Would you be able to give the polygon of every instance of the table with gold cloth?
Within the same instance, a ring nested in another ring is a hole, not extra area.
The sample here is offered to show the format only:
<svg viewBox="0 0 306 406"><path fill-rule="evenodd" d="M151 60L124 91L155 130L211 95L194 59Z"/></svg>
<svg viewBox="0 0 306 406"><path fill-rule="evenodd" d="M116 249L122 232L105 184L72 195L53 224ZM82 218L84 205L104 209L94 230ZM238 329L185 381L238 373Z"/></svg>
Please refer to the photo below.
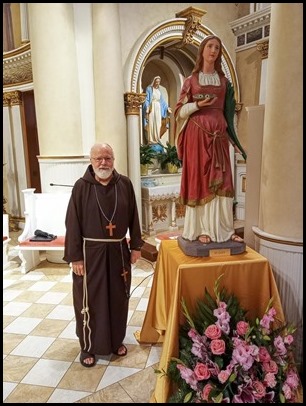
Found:
<svg viewBox="0 0 306 406"><path fill-rule="evenodd" d="M230 294L234 294L239 300L242 307L248 310L247 317L251 319L262 316L271 297L279 319L284 320L284 316L277 288L270 264L266 258L250 248L246 246L246 252L238 255L213 257L196 257L186 256L179 247L176 240L163 240L161 244L158 256L148 305L143 325L138 338L139 343L151 343L164 342L159 366L159 370L166 371L169 360L173 357L177 357L179 352L179 326L185 321L181 308L181 299L184 298L189 312L193 315L197 299L204 298L205 286L213 297L213 288L216 280L220 275L224 274L221 280L220 287L224 286ZM166 403L171 390L169 381L164 374L158 374L155 389L151 402Z"/></svg>

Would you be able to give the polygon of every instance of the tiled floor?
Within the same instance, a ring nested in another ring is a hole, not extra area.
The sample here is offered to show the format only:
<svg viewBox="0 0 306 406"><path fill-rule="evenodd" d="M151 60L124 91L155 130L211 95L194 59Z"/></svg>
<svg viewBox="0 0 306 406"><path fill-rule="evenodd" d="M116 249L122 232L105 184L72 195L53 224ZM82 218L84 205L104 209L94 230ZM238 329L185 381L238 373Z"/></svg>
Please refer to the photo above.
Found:
<svg viewBox="0 0 306 406"><path fill-rule="evenodd" d="M75 332L75 322L72 304L71 285L72 279L68 265L50 263L42 257L42 262L36 269L26 274L21 274L15 248L18 234L12 233L9 252L10 266L3 271L3 323L3 403L148 403L154 389L156 377L154 370L158 365L161 352L161 345L139 345L133 334L141 328L145 314L155 265L140 258L133 270L133 274L127 331L124 342L128 349L127 357L120 357L113 355L98 358L97 365L92 368L84 368L79 361L80 348Z"/></svg>
<svg viewBox="0 0 306 406"><path fill-rule="evenodd" d="M153 277L155 263L140 259L133 269L133 273L127 332L124 342L128 349L127 357L120 357L113 355L99 358L95 367L86 369L79 362L80 347L75 332L75 323L71 296L72 279L68 265L50 263L42 256L42 263L35 269L24 275L20 271L20 263L15 247L19 233L10 233L9 257L10 265L3 272L3 344L3 403L148 403L154 390L156 378L154 368L157 368L161 352L161 344L151 345L139 345L133 334L141 328L144 318ZM146 241L155 245L155 240L152 236ZM234 228L239 227L241 222L237 221Z"/></svg>

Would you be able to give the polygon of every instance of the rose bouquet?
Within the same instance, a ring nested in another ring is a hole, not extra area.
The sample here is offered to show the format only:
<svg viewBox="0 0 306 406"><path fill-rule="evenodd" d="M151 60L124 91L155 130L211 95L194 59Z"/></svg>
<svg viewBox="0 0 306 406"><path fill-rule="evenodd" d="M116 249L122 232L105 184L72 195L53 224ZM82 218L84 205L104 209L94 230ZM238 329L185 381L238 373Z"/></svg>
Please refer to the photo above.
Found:
<svg viewBox="0 0 306 406"><path fill-rule="evenodd" d="M221 274L214 286L215 300L205 288L205 299L198 302L196 316L191 317L183 300L182 303L183 311L186 318L186 323L181 329L179 358L171 358L166 374L173 384L173 390L168 402L173 403L295 403L300 381L293 361L292 348L294 328L286 325L278 320L271 299L262 318L257 318L253 323L247 320L245 311L233 295L228 295L225 289L219 290Z"/></svg>

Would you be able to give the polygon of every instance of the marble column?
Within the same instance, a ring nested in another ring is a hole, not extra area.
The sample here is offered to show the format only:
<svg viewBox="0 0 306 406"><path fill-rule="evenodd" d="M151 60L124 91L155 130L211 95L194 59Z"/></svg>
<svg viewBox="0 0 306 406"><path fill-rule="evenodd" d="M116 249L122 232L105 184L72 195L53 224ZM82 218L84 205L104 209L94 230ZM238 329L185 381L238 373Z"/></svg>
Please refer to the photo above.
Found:
<svg viewBox="0 0 306 406"><path fill-rule="evenodd" d="M94 64L95 97L96 115L96 140L99 142L108 142L113 147L115 154L115 166L118 171L125 175L129 175L128 170L127 142L126 129L126 121L124 113L124 90L122 66L121 51L120 27L118 5L117 3L93 3L93 42Z"/></svg>
<svg viewBox="0 0 306 406"><path fill-rule="evenodd" d="M267 81L263 138L259 214L258 227L252 227L257 239L257 250L269 259L275 275L287 321L294 324L299 328L296 338L296 361L300 366L302 362L302 340L303 294L302 283L303 271L302 267L303 231L303 186L302 182L303 170L303 120L302 116L303 98L303 54L302 50L303 38L303 5L299 3L272 3L271 10L271 19L268 63L267 68Z"/></svg>

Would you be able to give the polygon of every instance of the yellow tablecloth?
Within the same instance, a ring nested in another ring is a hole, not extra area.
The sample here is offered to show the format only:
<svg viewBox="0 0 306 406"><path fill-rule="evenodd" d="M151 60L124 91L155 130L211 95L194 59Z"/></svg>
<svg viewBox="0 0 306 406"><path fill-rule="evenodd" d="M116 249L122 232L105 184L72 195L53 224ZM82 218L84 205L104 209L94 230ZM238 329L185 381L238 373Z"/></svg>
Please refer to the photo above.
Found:
<svg viewBox="0 0 306 406"><path fill-rule="evenodd" d="M177 241L164 239L161 243L148 305L144 321L139 338L139 342L144 343L164 342L159 366L160 370L166 371L168 363L171 357L177 357L179 348L179 325L185 320L181 310L181 299L184 298L188 309L191 314L194 312L197 299L204 298L205 286L212 295L215 281L220 275L224 273L220 286L225 286L229 293L236 295L239 299L242 307L248 310L247 316L251 319L262 316L271 297L274 299L273 304L277 312L278 317L284 321L284 317L279 295L271 268L267 259L247 246L245 253L238 255L215 257L196 257L186 256L178 246ZM167 377L158 375L155 390L153 402L166 403L171 389Z"/></svg>

